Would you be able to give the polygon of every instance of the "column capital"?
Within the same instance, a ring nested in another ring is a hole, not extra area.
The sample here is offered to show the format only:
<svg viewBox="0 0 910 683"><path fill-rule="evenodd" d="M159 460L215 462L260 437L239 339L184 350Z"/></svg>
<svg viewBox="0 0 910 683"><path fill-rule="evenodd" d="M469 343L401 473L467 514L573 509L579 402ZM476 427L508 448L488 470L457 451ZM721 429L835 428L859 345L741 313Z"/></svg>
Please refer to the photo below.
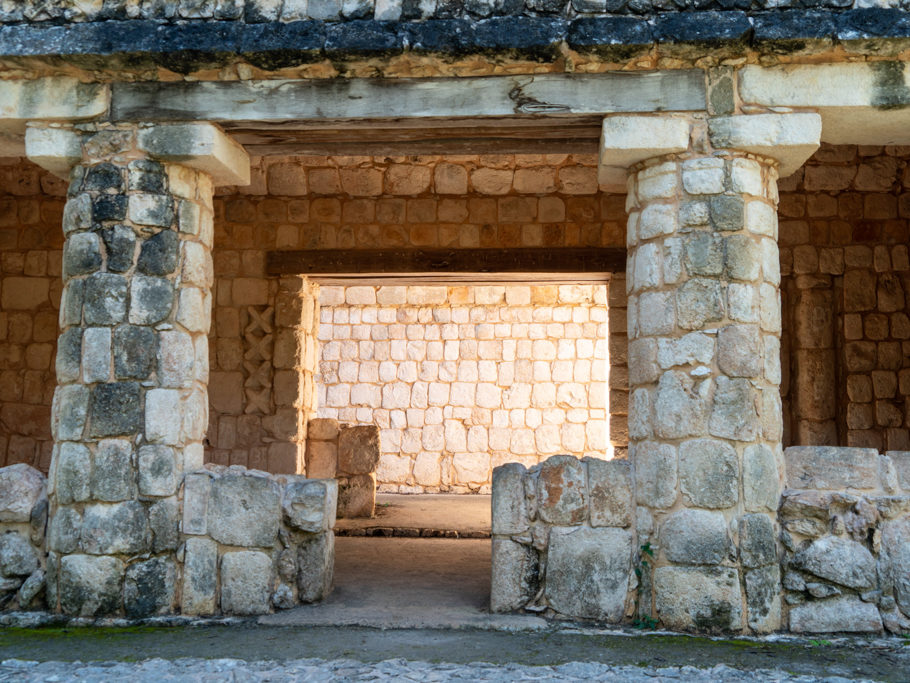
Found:
<svg viewBox="0 0 910 683"><path fill-rule="evenodd" d="M775 159L780 163L780 177L787 177L797 170L819 148L822 125L820 114L812 112L796 112L725 116L708 119L709 140L714 148L740 150Z"/></svg>
<svg viewBox="0 0 910 683"><path fill-rule="evenodd" d="M628 167L647 159L685 151L689 148L692 120L689 116L666 114L660 115L634 114L628 115L608 116L603 120L599 160L598 176L601 189L624 192Z"/></svg>
<svg viewBox="0 0 910 683"><path fill-rule="evenodd" d="M250 160L244 148L211 122L187 123L140 124L136 126L135 150L159 162L183 165L209 174L215 185L247 185L250 181ZM25 136L25 151L28 158L57 176L66 178L74 166L83 161L82 138L85 131L70 127L33 122L28 125Z"/></svg>

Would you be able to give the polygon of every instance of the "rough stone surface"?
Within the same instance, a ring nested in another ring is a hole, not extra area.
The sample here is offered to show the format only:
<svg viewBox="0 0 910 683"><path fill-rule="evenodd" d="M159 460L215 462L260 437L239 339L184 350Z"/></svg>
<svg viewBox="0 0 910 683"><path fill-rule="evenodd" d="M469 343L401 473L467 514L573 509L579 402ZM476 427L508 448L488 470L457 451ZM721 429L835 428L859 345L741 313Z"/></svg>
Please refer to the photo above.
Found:
<svg viewBox="0 0 910 683"><path fill-rule="evenodd" d="M59 573L59 596L61 608L65 614L87 617L111 614L118 611L121 601L121 587L124 571L123 563L115 557L72 554L61 557Z"/></svg>
<svg viewBox="0 0 910 683"><path fill-rule="evenodd" d="M826 536L813 542L807 549L796 554L793 560L794 565L814 575L854 589L864 589L871 588L875 582L876 563L871 554L864 546L852 540L835 536Z"/></svg>
<svg viewBox="0 0 910 683"><path fill-rule="evenodd" d="M39 560L35 549L28 539L13 530L0 536L0 573L4 577L26 577L33 573L38 567Z"/></svg>
<svg viewBox="0 0 910 683"><path fill-rule="evenodd" d="M698 509L686 509L673 513L664 523L661 536L666 555L670 561L683 564L704 564L715 565L720 564L730 556L732 549L732 544L727 531L726 521L722 514Z"/></svg>
<svg viewBox="0 0 910 683"><path fill-rule="evenodd" d="M271 593L272 562L270 556L258 551L234 551L225 553L221 560L221 608L225 614L248 615L268 613Z"/></svg>
<svg viewBox="0 0 910 683"><path fill-rule="evenodd" d="M185 557L184 561L181 610L183 614L198 615L208 615L216 613L217 603L218 548L216 543L207 538L189 537L186 541Z"/></svg>
<svg viewBox="0 0 910 683"><path fill-rule="evenodd" d="M883 627L881 618L875 605L865 602L854 596L840 596L821 601L809 602L791 607L789 615L790 630L797 633L866 632L880 632Z"/></svg>
<svg viewBox="0 0 910 683"><path fill-rule="evenodd" d="M378 428L372 424L342 428L338 437L338 467L340 471L349 474L368 474L374 472L379 462L380 450L380 437Z"/></svg>
<svg viewBox="0 0 910 683"><path fill-rule="evenodd" d="M680 488L686 502L691 506L714 509L731 507L739 500L739 462L736 452L727 442L711 439L693 439L679 445L679 468Z"/></svg>
<svg viewBox="0 0 910 683"><path fill-rule="evenodd" d="M592 527L629 527L632 523L634 511L630 465L628 461L619 460L607 461L591 458L585 458L588 470L589 520Z"/></svg>
<svg viewBox="0 0 910 683"><path fill-rule="evenodd" d="M85 506L82 531L82 547L87 553L103 555L124 554L136 554L148 551L150 547L151 537L146 509L139 501L134 500L115 504L94 504Z"/></svg>
<svg viewBox="0 0 910 683"><path fill-rule="evenodd" d="M159 614L167 614L172 612L175 599L176 579L176 569L174 561L161 557L130 565L126 571L123 592L124 611L128 617L137 618L147 617Z"/></svg>
<svg viewBox="0 0 910 683"><path fill-rule="evenodd" d="M208 531L212 538L227 545L254 547L272 547L277 539L280 516L280 493L275 482L263 476L226 474L213 480L207 513Z"/></svg>
<svg viewBox="0 0 910 683"><path fill-rule="evenodd" d="M492 578L490 598L490 608L492 612L507 612L520 609L531 602L537 594L540 584L540 570L538 553L534 548L505 538L493 538L492 543Z"/></svg>
<svg viewBox="0 0 910 683"><path fill-rule="evenodd" d="M371 473L346 477L338 481L338 517L372 517L374 512L376 493L375 475Z"/></svg>
<svg viewBox="0 0 910 683"><path fill-rule="evenodd" d="M781 625L782 616L780 591L781 583L779 565L773 564L745 571L744 575L746 595L747 617L748 626L757 633L768 633L778 630Z"/></svg>
<svg viewBox="0 0 910 683"><path fill-rule="evenodd" d="M285 522L293 528L310 533L317 533L334 528L338 496L338 483L333 480L311 480L300 477L288 483L283 494L282 506Z"/></svg>
<svg viewBox="0 0 910 683"><path fill-rule="evenodd" d="M330 593L333 581L334 559L334 534L330 531L312 535L302 540L298 547L298 568L297 583L299 600L306 603L322 600Z"/></svg>
<svg viewBox="0 0 910 683"><path fill-rule="evenodd" d="M790 488L799 489L840 490L847 489L873 489L878 487L878 453L873 449L812 446L808 447L789 447L785 454L787 483Z"/></svg>
<svg viewBox="0 0 910 683"><path fill-rule="evenodd" d="M566 526L581 523L587 515L586 473L583 463L571 456L553 456L540 465L537 483L538 508L541 519L549 523Z"/></svg>
<svg viewBox="0 0 910 683"><path fill-rule="evenodd" d="M668 628L680 630L717 631L736 631L742 628L742 613L739 577L735 569L723 567L659 567L654 571L655 603L661 623Z"/></svg>
<svg viewBox="0 0 910 683"><path fill-rule="evenodd" d="M519 463L508 463L494 469L492 479L491 515L492 533L504 535L520 534L526 532L529 526L529 520L525 497L524 478L527 472L525 467ZM504 585L509 585L504 580ZM502 552L508 553L506 549Z"/></svg>
<svg viewBox="0 0 910 683"><path fill-rule="evenodd" d="M33 509L47 494L45 477L37 470L23 463L0 468L0 522L28 522Z"/></svg>

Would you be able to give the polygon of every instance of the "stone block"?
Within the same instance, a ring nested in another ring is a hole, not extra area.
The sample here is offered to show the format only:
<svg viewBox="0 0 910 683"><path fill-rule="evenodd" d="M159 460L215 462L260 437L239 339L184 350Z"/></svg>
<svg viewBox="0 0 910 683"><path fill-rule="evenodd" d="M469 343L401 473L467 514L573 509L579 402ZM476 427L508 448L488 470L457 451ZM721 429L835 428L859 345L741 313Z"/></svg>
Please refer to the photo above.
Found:
<svg viewBox="0 0 910 683"><path fill-rule="evenodd" d="M186 539L181 605L181 612L186 615L210 615L215 613L217 608L218 548L217 543L207 538L191 537Z"/></svg>
<svg viewBox="0 0 910 683"><path fill-rule="evenodd" d="M630 461L618 460L607 461L595 458L585 458L583 462L587 463L588 475L589 522L592 527L631 527L634 511Z"/></svg>
<svg viewBox="0 0 910 683"><path fill-rule="evenodd" d="M72 553L79 549L82 523L82 516L78 511L69 507L59 506L49 521L48 536L48 548L52 551L63 553Z"/></svg>
<svg viewBox="0 0 910 683"><path fill-rule="evenodd" d="M176 270L178 259L179 237L174 231L164 230L145 239L142 244L136 266L138 271L146 275L155 276L166 276L171 274Z"/></svg>
<svg viewBox="0 0 910 683"><path fill-rule="evenodd" d="M338 438L338 471L348 474L366 474L374 472L378 465L380 450L379 428L375 424L341 428Z"/></svg>
<svg viewBox="0 0 910 683"><path fill-rule="evenodd" d="M91 492L94 499L107 502L117 502L126 500L132 497L135 491L134 474L132 459L132 444L129 440L121 439L107 439L98 442L93 458L93 466L91 472Z"/></svg>
<svg viewBox="0 0 910 683"><path fill-rule="evenodd" d="M776 457L768 447L763 445L750 445L745 448L743 456L743 492L745 508L751 512L767 511L772 512L777 510L780 497L781 485L781 475Z"/></svg>
<svg viewBox="0 0 910 683"><path fill-rule="evenodd" d="M744 575L746 595L747 621L750 628L757 633L769 633L780 629L782 620L780 595L781 589L780 569L778 564L772 564L766 566L745 571Z"/></svg>
<svg viewBox="0 0 910 683"><path fill-rule="evenodd" d="M102 555L123 554L136 554L150 551L152 541L147 512L144 506L137 500L113 504L99 504L85 505L82 529L82 548L86 553Z"/></svg>
<svg viewBox="0 0 910 683"><path fill-rule="evenodd" d="M601 141L600 166L626 168L638 162L667 154L682 152L688 149L690 122L684 117L633 115L615 115L604 118Z"/></svg>
<svg viewBox="0 0 910 683"><path fill-rule="evenodd" d="M739 493L739 461L736 452L729 443L713 439L694 439L679 444L679 468L680 488L686 502L693 507L717 509L730 507L738 501Z"/></svg>
<svg viewBox="0 0 910 683"><path fill-rule="evenodd" d="M285 523L295 529L310 533L318 533L330 530L334 527L338 505L338 483L334 480L314 480L301 477L288 477L288 482L284 489L282 499L282 507Z"/></svg>
<svg viewBox="0 0 910 683"><path fill-rule="evenodd" d="M111 273L94 273L85 280L83 295L83 313L85 325L115 325L125 320L127 308L127 279L123 276Z"/></svg>
<svg viewBox="0 0 910 683"><path fill-rule="evenodd" d="M142 416L142 409L140 397L140 385L134 382L119 382L95 385L91 390L90 434L95 437L101 437L133 434L139 432Z"/></svg>
<svg viewBox="0 0 910 683"><path fill-rule="evenodd" d="M35 549L28 539L21 534L14 531L8 531L0 536L0 574L4 577L26 577L32 574L39 566L39 560Z"/></svg>
<svg viewBox="0 0 910 683"><path fill-rule="evenodd" d="M716 385L708 428L711 434L718 437L743 441L753 441L760 433L760 426L757 405L758 396L750 381L746 379L730 379L724 376L718 376L715 381Z"/></svg>
<svg viewBox="0 0 910 683"><path fill-rule="evenodd" d="M216 126L209 123L179 123L175 124L158 125L139 131L139 146L159 161L175 163L201 171L211 176L214 185L237 185L244 186L250 184L250 167L249 158L243 147L228 136Z"/></svg>
<svg viewBox="0 0 910 683"><path fill-rule="evenodd" d="M211 493L211 477L206 473L188 473L184 480L183 527L183 532L187 534L201 535L207 533L207 515L209 498Z"/></svg>
<svg viewBox="0 0 910 683"><path fill-rule="evenodd" d="M53 479L53 492L58 503L66 504L88 500L90 496L91 455L87 447L81 444L69 442L62 442L57 448L56 467Z"/></svg>
<svg viewBox="0 0 910 683"><path fill-rule="evenodd" d="M835 632L874 633L881 632L883 627L881 617L878 610L874 604L861 601L857 596L840 596L821 601L812 601L790 607L789 618L790 631L797 633L826 633Z"/></svg>
<svg viewBox="0 0 910 683"><path fill-rule="evenodd" d="M349 476L338 481L338 499L337 516L343 518L366 517L372 517L374 512L376 491L376 482L374 473Z"/></svg>
<svg viewBox="0 0 910 683"><path fill-rule="evenodd" d="M668 371L661 375L658 385L655 406L656 421L655 430L659 437L673 439L704 434L707 429L707 421L711 384L709 380L697 381L680 372Z"/></svg>
<svg viewBox="0 0 910 683"><path fill-rule="evenodd" d="M299 543L297 559L298 568L297 579L298 597L301 602L308 603L325 599L331 591L333 582L333 575L335 554L334 549L334 535L330 530L322 533L306 537Z"/></svg>
<svg viewBox="0 0 910 683"><path fill-rule="evenodd" d="M677 320L678 325L683 329L694 330L702 329L708 323L721 320L724 315L724 303L720 285L717 281L703 278L692 278L683 284L676 292Z"/></svg>
<svg viewBox="0 0 910 683"><path fill-rule="evenodd" d="M787 487L797 489L841 490L846 489L876 490L880 487L878 467L878 453L875 449L819 446L788 447L784 453Z"/></svg>
<svg viewBox="0 0 910 683"><path fill-rule="evenodd" d="M677 567L667 566L657 568L654 573L655 605L662 625L668 629L720 632L739 631L742 627L742 600L738 573L736 569L724 567Z"/></svg>
<svg viewBox="0 0 910 683"><path fill-rule="evenodd" d="M492 535L509 535L522 534L528 530L529 522L527 507L525 501L525 486L524 482L527 472L526 468L521 463L508 463L493 469L492 478L492 492L491 505Z"/></svg>
<svg viewBox="0 0 910 683"><path fill-rule="evenodd" d="M68 237L64 245L63 258L63 274L66 279L76 276L97 272L102 264L101 241L98 235L91 233L76 233Z"/></svg>
<svg viewBox="0 0 910 683"><path fill-rule="evenodd" d="M177 549L179 537L179 510L176 496L160 500L149 507L149 523L153 538L153 551L159 553Z"/></svg>
<svg viewBox="0 0 910 683"><path fill-rule="evenodd" d="M634 464L636 500L639 505L663 509L672 507L677 498L678 468L676 446L649 441L634 444L630 449L630 459Z"/></svg>
<svg viewBox="0 0 910 683"><path fill-rule="evenodd" d="M492 612L507 612L520 609L533 600L539 591L540 579L539 557L537 551L532 547L502 538L494 538L492 542L492 572L490 606Z"/></svg>
<svg viewBox="0 0 910 683"><path fill-rule="evenodd" d="M123 273L132 268L136 244L136 235L131 227L124 225L115 225L101 230L100 234L104 243L107 256L107 271L117 273Z"/></svg>
<svg viewBox="0 0 910 683"><path fill-rule="evenodd" d="M260 551L234 551L225 553L221 560L221 609L224 614L241 615L252 615L265 614L270 611L270 598L274 581L274 570L270 556Z"/></svg>
<svg viewBox="0 0 910 683"><path fill-rule="evenodd" d="M47 483L45 477L37 470L24 463L20 463L0 468L0 522L28 522L32 511L39 502L47 497Z"/></svg>
<svg viewBox="0 0 910 683"><path fill-rule="evenodd" d="M661 531L661 543L668 560L675 563L694 565L719 565L731 557L734 548L728 533L726 521L722 513L693 509L683 509L672 514L666 520Z"/></svg>
<svg viewBox="0 0 910 683"><path fill-rule="evenodd" d="M761 334L757 325L729 325L720 329L718 333L718 368L730 377L741 377L750 378L761 377L764 365L763 358L763 344Z"/></svg>
<svg viewBox="0 0 910 683"><path fill-rule="evenodd" d="M739 542L740 558L744 567L754 568L777 563L777 549L774 528L771 518L763 514L749 514L741 517L739 521Z"/></svg>
<svg viewBox="0 0 910 683"><path fill-rule="evenodd" d="M129 325L121 325L114 330L113 343L114 373L118 379L147 379L155 368L155 363L158 350L158 339L154 330L148 328Z"/></svg>
<svg viewBox="0 0 910 683"><path fill-rule="evenodd" d="M802 113L741 115L713 117L709 120L709 135L712 145L718 149L736 149L776 159L780 164L780 176L784 178L795 172L820 147L821 117L816 113Z"/></svg>
<svg viewBox="0 0 910 683"><path fill-rule="evenodd" d="M229 472L213 479L207 509L207 532L215 540L226 545L250 547L273 547L277 541L280 518L280 493L278 483L265 476Z"/></svg>
<svg viewBox="0 0 910 683"><path fill-rule="evenodd" d="M556 528L551 529L547 560L545 595L550 607L561 614L574 617L589 618L616 623L623 617L628 593L632 550L632 531L613 528L594 529L587 527Z"/></svg>
<svg viewBox="0 0 910 683"><path fill-rule="evenodd" d="M138 325L152 325L162 322L170 315L174 305L174 284L164 278L135 275L131 280L130 289L130 299L129 322Z"/></svg>
<svg viewBox="0 0 910 683"><path fill-rule="evenodd" d="M174 608L177 570L174 561L163 557L157 557L130 565L126 571L123 589L123 603L126 616L130 618L143 618L156 615L172 613Z"/></svg>
<svg viewBox="0 0 910 683"><path fill-rule="evenodd" d="M537 483L538 511L541 519L552 524L567 526L580 524L586 520L588 510L586 473L584 464L575 457L567 455L558 455L550 458L540 465Z"/></svg>
<svg viewBox="0 0 910 683"><path fill-rule="evenodd" d="M145 437L147 441L173 445L178 444L180 439L181 421L177 418L183 414L181 410L181 392L173 389L151 389L146 392L145 399Z"/></svg>
<svg viewBox="0 0 910 683"><path fill-rule="evenodd" d="M58 590L61 609L64 614L83 617L107 616L116 614L120 610L121 600L121 588L124 572L124 565L120 560L107 556L96 557L88 555L73 554L62 557L60 561Z"/></svg>
<svg viewBox="0 0 910 683"><path fill-rule="evenodd" d="M172 496L177 490L179 471L174 449L164 445L146 445L139 448L137 460L138 466L138 480L139 492L144 495L157 496Z"/></svg>
<svg viewBox="0 0 910 683"><path fill-rule="evenodd" d="M791 560L791 565L806 572L840 585L859 590L872 588L876 582L876 562L870 552L861 544L849 539L835 536L825 536L816 540L807 548L797 553Z"/></svg>
<svg viewBox="0 0 910 683"><path fill-rule="evenodd" d="M309 420L307 435L309 440L326 441L333 441L338 438L339 432L339 424L337 420L326 418L318 418Z"/></svg>
<svg viewBox="0 0 910 683"><path fill-rule="evenodd" d="M910 520L904 519L893 520L882 523L881 534L881 551L879 559L879 575L881 579L880 587L886 590L890 587L897 605L905 615L910 615Z"/></svg>
<svg viewBox="0 0 910 683"><path fill-rule="evenodd" d="M337 471L337 445L333 442L308 441L306 453L306 471L307 477L314 479L335 478Z"/></svg>

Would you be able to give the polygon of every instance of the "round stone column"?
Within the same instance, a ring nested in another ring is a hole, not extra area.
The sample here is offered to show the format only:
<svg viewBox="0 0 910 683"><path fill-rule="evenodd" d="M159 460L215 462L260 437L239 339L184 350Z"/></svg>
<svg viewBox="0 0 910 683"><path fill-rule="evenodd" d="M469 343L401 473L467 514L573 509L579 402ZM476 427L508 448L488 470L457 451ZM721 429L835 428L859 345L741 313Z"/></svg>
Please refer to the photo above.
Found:
<svg viewBox="0 0 910 683"><path fill-rule="evenodd" d="M241 170L227 176L235 182L243 182L246 154L212 125L172 126L100 126L85 130L32 127L27 134L28 155L61 175L71 166L68 200L64 212L63 286L56 368L58 383L51 416L55 444L49 479L50 514L47 590L49 607L69 614L87 616L123 614L133 617L172 612L178 599L179 492L184 473L203 466L203 441L208 422L208 333L211 321L213 176L225 180L225 161ZM220 144L232 155L214 152Z"/></svg>
<svg viewBox="0 0 910 683"><path fill-rule="evenodd" d="M781 324L776 204L779 163L763 146L769 140L785 147L790 140L766 133L782 130L779 117L764 121L765 137L757 136L760 154L752 153L739 120L763 117L728 117L719 123L684 118L620 117L639 120L622 124L624 138L638 130L640 153L647 151L648 131L658 128L657 140L673 138L669 153L644 158L629 167L627 203L630 458L634 469L642 575L638 615L651 616L673 629L765 632L779 627L781 614L775 519L781 486L780 339ZM606 119L603 162L609 162L609 134L618 128ZM807 138L818 137L817 117L811 116Z"/></svg>

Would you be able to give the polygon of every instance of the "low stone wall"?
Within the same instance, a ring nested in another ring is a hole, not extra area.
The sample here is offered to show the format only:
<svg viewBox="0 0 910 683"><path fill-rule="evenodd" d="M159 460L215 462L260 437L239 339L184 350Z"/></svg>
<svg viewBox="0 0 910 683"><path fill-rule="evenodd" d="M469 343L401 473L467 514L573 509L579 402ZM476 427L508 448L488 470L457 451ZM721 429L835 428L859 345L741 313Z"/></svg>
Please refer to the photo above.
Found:
<svg viewBox="0 0 910 683"><path fill-rule="evenodd" d="M881 455L874 449L826 447L792 447L785 451L787 486L782 499L779 515L784 552L782 564L785 602L789 605L789 627L792 632L880 632L883 628L896 633L906 633L910 628L910 452L891 451Z"/></svg>
<svg viewBox="0 0 910 683"><path fill-rule="evenodd" d="M510 463L494 469L492 488L492 569L491 608L495 613L523 609L540 612L548 610L564 616L587 618L616 623L631 613L635 584L632 568L635 533L633 528L634 510L629 462L621 460L608 461L559 455L529 469L518 463Z"/></svg>
<svg viewBox="0 0 910 683"><path fill-rule="evenodd" d="M337 516L342 518L361 517L372 517L374 512L376 489L376 472L380 457L380 429L374 425L357 425L339 424L335 419L319 418L309 421L306 454L307 477L321 479L335 478L338 484Z"/></svg>
<svg viewBox="0 0 910 683"><path fill-rule="evenodd" d="M43 594L45 586L45 556L44 545L48 506L46 479L40 472L25 464L18 464L0 469L0 608L26 609L43 605Z"/></svg>

